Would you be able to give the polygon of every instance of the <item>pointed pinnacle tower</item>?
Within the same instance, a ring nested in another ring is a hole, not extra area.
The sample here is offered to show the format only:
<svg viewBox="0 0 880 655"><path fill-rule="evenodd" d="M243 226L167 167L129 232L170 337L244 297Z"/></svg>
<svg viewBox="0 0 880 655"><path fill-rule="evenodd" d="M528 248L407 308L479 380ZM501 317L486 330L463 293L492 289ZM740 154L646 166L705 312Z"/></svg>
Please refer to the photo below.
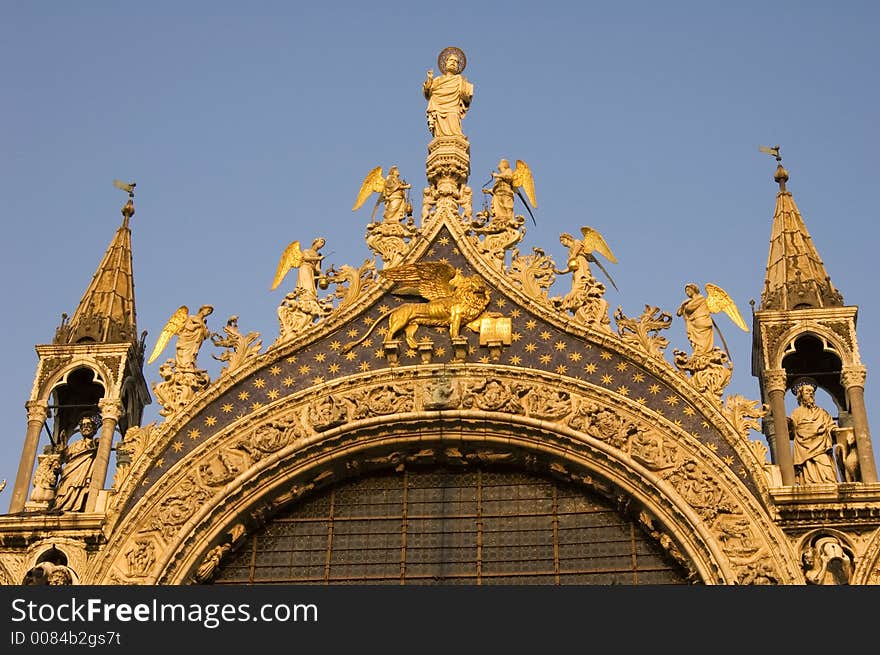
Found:
<svg viewBox="0 0 880 655"><path fill-rule="evenodd" d="M772 310L783 310L843 306L843 298L833 285L791 194L785 187L789 177L780 160L774 178L779 185L773 219L765 283L761 299L761 309Z"/></svg>
<svg viewBox="0 0 880 655"><path fill-rule="evenodd" d="M27 432L10 505L10 512L55 510L67 512L99 512L108 493L103 488L115 437L140 423L144 407L151 399L143 374L144 334L138 340L136 323L131 240L129 221L134 214L133 195L135 183L127 184L115 181L115 186L128 192L130 198L122 210L123 219L69 323L64 313L52 344L35 346L39 360L30 399L25 403L28 414ZM72 486L64 483L71 454L68 444L85 423L101 425L97 445L86 452L89 458L85 481ZM40 460L38 468L48 461L51 475L60 475L57 484L38 483L38 475L33 473L35 458ZM50 435L42 455L36 456L43 429ZM27 499L32 480L35 488Z"/></svg>
<svg viewBox="0 0 880 655"><path fill-rule="evenodd" d="M877 482L877 476L864 399L866 369L860 359L856 334L857 306L845 306L841 295L833 286L786 184L789 179L777 147L760 149L775 156L778 163L774 178L779 185L773 219L765 283L760 306L754 313L752 372L759 380L763 402L770 407L771 415L764 419L763 431L770 447L772 463L778 467L782 486L796 485L797 470L805 464L793 458L784 394L806 382L827 392L837 407L836 449L846 454L855 446L860 470L854 481L840 473L839 482Z"/></svg>
<svg viewBox="0 0 880 655"><path fill-rule="evenodd" d="M133 193L129 192L129 201L122 209L123 221L108 247L69 324L63 322L56 332L54 344L71 344L89 342L105 343L137 340L137 333L132 258L130 219L134 214Z"/></svg>

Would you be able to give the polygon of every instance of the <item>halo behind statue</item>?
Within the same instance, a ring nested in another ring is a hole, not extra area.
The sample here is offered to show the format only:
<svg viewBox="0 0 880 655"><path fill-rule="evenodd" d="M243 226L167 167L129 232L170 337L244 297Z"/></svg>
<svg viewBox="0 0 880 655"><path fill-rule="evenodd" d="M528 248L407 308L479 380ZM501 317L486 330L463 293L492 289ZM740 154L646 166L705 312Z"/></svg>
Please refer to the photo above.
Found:
<svg viewBox="0 0 880 655"><path fill-rule="evenodd" d="M794 381L791 387L791 392L797 397L799 393L801 387L807 386L811 386L814 391L818 388L818 384L814 378L807 376L802 376Z"/></svg>
<svg viewBox="0 0 880 655"><path fill-rule="evenodd" d="M462 73L466 67L467 61L465 53L459 48L454 46L450 46L443 49L438 56L437 64L440 71L444 74L446 74L446 60L450 54L456 54L460 63L460 68L458 73Z"/></svg>

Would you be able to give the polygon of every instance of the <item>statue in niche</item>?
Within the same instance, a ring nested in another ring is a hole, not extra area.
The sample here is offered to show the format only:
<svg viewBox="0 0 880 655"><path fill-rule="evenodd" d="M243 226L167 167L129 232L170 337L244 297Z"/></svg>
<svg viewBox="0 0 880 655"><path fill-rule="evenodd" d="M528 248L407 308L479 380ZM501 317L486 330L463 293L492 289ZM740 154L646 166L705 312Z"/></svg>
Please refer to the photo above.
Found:
<svg viewBox="0 0 880 655"><path fill-rule="evenodd" d="M846 585L850 584L853 568L852 559L843 547L837 537L826 535L822 535L811 542L802 555L805 579L809 584L820 585Z"/></svg>
<svg viewBox="0 0 880 655"><path fill-rule="evenodd" d="M92 416L86 415L81 418L79 425L80 438L72 443L64 445L62 451L62 469L56 493L54 508L67 511L81 511L85 508L85 504L90 484L93 467L97 450L98 441L95 437L97 430L97 422Z"/></svg>
<svg viewBox="0 0 880 655"><path fill-rule="evenodd" d="M797 396L798 404L788 419L789 436L794 442L793 459L796 481L799 485L837 483L832 453L833 443L832 436L837 432L837 426L830 414L824 409L815 404L815 383L809 380L803 380L793 386L793 393Z"/></svg>
<svg viewBox="0 0 880 655"><path fill-rule="evenodd" d="M462 74L467 62L464 52L456 47L447 47L439 54L437 64L442 74L435 78L433 69L428 70L423 86L423 94L428 103L426 111L428 129L433 137L448 136L463 136L462 121L473 99L474 87Z"/></svg>

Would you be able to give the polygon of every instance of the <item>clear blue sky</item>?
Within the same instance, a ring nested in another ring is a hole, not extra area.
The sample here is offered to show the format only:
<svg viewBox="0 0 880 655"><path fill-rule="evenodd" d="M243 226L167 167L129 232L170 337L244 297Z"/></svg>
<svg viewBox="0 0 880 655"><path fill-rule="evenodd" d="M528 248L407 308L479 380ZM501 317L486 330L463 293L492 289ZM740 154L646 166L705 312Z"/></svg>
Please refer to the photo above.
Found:
<svg viewBox="0 0 880 655"><path fill-rule="evenodd" d="M876 207L880 44L880 5L872 2L664 2L346 3L0 2L0 70L4 87L0 113L0 182L5 320L0 408L6 427L0 445L0 477L9 481L0 509L7 508L26 427L25 409L36 367L35 343L50 343L62 312L73 312L119 222L125 194L111 186L112 179L137 180L136 215L132 221L138 328L148 331L148 350L175 307L214 304L211 327L219 332L227 317L237 313L242 331L260 330L266 346L279 334L275 310L285 290L268 291L280 254L289 241L327 236L327 264L358 264L371 255L363 240L371 202L354 214L350 209L366 172L395 164L416 190L425 184L426 131L421 83L443 46L462 47L476 95L464 125L471 144L471 186L477 191L501 157L527 160L535 176L538 210L520 249L541 246L561 264L566 256L557 236L589 224L603 233L620 263L608 266L621 292L608 288L608 302L633 317L648 303L674 314L686 282L714 282L730 292L749 322L749 299L760 300L775 197L774 160L757 146L781 144L791 190L834 283L858 312L860 349L868 374L866 394L876 442L880 442L880 310L875 271L878 236ZM727 391L758 399L758 385L750 370L751 338L722 315L717 318L731 349L736 370ZM683 324L677 318L667 333L671 350L687 347ZM204 350L199 360L216 375L220 366ZM148 382L157 381L157 362L145 369ZM568 279L560 279L550 294L565 294ZM156 403L147 408L145 422L158 418Z"/></svg>

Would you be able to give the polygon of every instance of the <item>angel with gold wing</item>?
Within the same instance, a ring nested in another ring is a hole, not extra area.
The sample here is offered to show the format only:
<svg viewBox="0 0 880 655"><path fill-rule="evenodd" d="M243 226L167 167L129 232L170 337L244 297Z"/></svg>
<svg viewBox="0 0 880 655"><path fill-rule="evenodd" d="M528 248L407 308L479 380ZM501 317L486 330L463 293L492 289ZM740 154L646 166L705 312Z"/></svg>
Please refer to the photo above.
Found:
<svg viewBox="0 0 880 655"><path fill-rule="evenodd" d="M582 238L579 240L567 233L560 234L560 242L569 249L566 269L553 271L558 274L572 273L572 290L580 289L591 285L590 281L594 279L589 264L594 262L605 275L613 287L617 290L616 284L606 269L594 254L597 252L613 263L617 263L616 258L602 235L592 227L584 226L581 229Z"/></svg>
<svg viewBox="0 0 880 655"><path fill-rule="evenodd" d="M326 243L324 238L318 237L313 242L310 248L302 249L299 241L293 241L285 249L280 258L270 290L275 290L290 270L294 268L298 269L296 288L304 299L317 299L317 286L321 278L321 267L324 256L319 253Z"/></svg>
<svg viewBox="0 0 880 655"><path fill-rule="evenodd" d="M396 222L404 219L412 210L408 198L408 191L412 186L400 178L398 166L391 166L385 178L381 165L371 170L364 179L353 207L352 211L358 210L372 193L379 193L371 215L371 222L373 221L379 202L384 202L383 220L387 222Z"/></svg>
<svg viewBox="0 0 880 655"><path fill-rule="evenodd" d="M712 317L712 313L725 312L739 328L747 332L748 328L733 300L721 287L711 283L704 284L706 295L701 294L699 286L693 283L688 283L684 289L688 297L679 307L676 314L684 319L686 326L687 337L693 349L693 356L708 355L714 348L714 331L717 330L727 352L727 347L720 330Z"/></svg>
<svg viewBox="0 0 880 655"><path fill-rule="evenodd" d="M483 188L482 193L492 195L490 214L494 221L508 223L514 223L514 209L515 193L522 200L534 222L534 217L529 207L529 203L536 208L534 181L529 167L523 160L516 160L516 169L511 169L507 159L500 159L498 166L498 171L490 174L495 181L491 189ZM524 191L528 201L524 198L520 188Z"/></svg>
<svg viewBox="0 0 880 655"><path fill-rule="evenodd" d="M206 321L207 316L213 312L213 306L204 304L195 315L190 315L187 305L182 305L173 313L162 330L147 363L152 363L161 354L168 342L173 336L177 336L175 367L177 372L196 371L196 358L202 344L211 334Z"/></svg>

